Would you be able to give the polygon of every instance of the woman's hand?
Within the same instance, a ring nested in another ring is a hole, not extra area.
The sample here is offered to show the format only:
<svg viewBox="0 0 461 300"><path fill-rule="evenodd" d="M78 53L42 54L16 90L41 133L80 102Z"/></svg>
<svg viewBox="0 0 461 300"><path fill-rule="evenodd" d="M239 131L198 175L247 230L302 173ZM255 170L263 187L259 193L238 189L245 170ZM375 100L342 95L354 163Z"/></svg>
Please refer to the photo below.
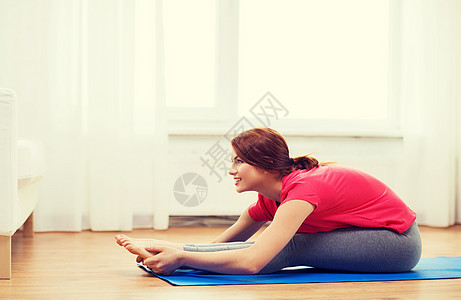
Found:
<svg viewBox="0 0 461 300"><path fill-rule="evenodd" d="M191 252L163 247L159 247L144 248L154 256L144 259L144 264L156 273L161 274L170 273L179 267L183 266L225 274L257 274L269 262L285 247L307 217L315 208L313 205L303 200L290 200L279 207L271 224L258 238L252 246L248 248L227 251L205 252Z"/></svg>
<svg viewBox="0 0 461 300"><path fill-rule="evenodd" d="M159 246L153 247L146 247L145 249L150 252L154 254L154 255L150 257L143 260L143 264L150 269L155 273L161 275L168 275L172 273L177 269L183 265L183 258L182 254L184 251L176 249L171 247Z"/></svg>

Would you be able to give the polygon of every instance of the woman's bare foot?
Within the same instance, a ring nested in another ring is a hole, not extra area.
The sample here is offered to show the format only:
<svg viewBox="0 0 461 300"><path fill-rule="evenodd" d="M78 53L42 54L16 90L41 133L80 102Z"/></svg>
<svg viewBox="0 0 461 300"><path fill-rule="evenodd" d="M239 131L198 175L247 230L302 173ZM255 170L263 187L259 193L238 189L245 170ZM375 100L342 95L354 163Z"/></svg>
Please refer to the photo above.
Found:
<svg viewBox="0 0 461 300"><path fill-rule="evenodd" d="M159 253L157 252L149 251L145 248L154 248L159 246L178 249L179 250L184 250L184 245L179 243L175 243L166 241L151 239L139 239L131 238L127 236L123 235L116 235L115 238L118 244L123 247L131 253L137 256L136 262L144 264L144 260ZM161 275L168 275L174 272L174 270L168 273L164 273Z"/></svg>
<svg viewBox="0 0 461 300"><path fill-rule="evenodd" d="M157 246L164 246L177 249L179 250L183 250L184 246L183 244L170 242L166 241L151 239L139 239L131 238L127 236L123 235L116 235L115 238L118 244L126 248L130 252L145 258L152 256L152 253L145 250L145 248Z"/></svg>

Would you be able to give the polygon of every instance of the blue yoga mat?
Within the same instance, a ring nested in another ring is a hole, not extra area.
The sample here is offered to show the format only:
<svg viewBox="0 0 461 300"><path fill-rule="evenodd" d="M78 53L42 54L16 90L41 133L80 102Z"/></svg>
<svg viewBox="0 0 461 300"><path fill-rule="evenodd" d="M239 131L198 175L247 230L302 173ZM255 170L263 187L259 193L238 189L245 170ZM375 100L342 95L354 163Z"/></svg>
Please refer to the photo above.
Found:
<svg viewBox="0 0 461 300"><path fill-rule="evenodd" d="M276 273L260 275L227 275L214 273L195 269L183 268L176 270L173 274L166 276L161 276L155 274L144 266L139 264L140 267L175 286L193 286L216 285L245 285L252 284L313 283L338 282L388 281L407 280L442 279L446 279L461 278L461 256L459 257L443 257L423 258L413 270L401 273L356 273L329 271L305 267L286 268Z"/></svg>

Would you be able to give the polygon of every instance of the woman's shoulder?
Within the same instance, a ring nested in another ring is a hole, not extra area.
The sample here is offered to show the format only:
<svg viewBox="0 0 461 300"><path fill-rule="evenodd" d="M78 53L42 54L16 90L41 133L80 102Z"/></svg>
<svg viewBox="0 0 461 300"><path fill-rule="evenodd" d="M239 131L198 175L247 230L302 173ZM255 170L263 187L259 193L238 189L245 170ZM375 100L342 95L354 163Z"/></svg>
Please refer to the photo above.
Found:
<svg viewBox="0 0 461 300"><path fill-rule="evenodd" d="M305 169L301 169L295 170L290 173L283 178L284 181L290 181L300 179L313 177L317 176L333 171L335 171L338 167L337 165L329 164L325 165L321 165L312 169L309 170Z"/></svg>
<svg viewBox="0 0 461 300"><path fill-rule="evenodd" d="M282 186L284 187L288 187L297 185L301 183L303 183L315 181L315 179L321 177L325 172L329 172L328 168L324 166L320 166L309 170L303 169L295 170L290 173L284 177L283 176L282 182Z"/></svg>
<svg viewBox="0 0 461 300"><path fill-rule="evenodd" d="M329 164L321 165L317 167L310 170L302 169L293 171L287 175L282 179L282 184L286 186L287 185L309 181L310 182L320 181L321 182L328 179L356 174L364 174L363 172L353 168L341 165L334 163Z"/></svg>

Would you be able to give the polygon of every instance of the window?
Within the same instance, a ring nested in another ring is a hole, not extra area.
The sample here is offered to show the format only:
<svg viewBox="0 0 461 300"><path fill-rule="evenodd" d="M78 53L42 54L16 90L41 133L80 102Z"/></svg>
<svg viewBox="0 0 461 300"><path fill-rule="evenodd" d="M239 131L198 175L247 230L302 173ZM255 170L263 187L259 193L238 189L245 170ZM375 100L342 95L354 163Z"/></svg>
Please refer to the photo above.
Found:
<svg viewBox="0 0 461 300"><path fill-rule="evenodd" d="M396 127L398 113L394 87L395 45L390 41L397 40L394 29L397 25L390 19L397 10L393 0L322 0L247 0L243 1L225 0L217 1L214 7L211 1L205 1L165 0L165 30L167 82L167 102L172 107L214 107L221 118L233 118L230 123L242 116L248 116L251 108L266 92L270 92L288 111L288 115L276 125L303 130L308 126L323 132L361 131L365 128L377 131ZM236 91L235 97L226 97L227 109L236 113L225 114L222 110L223 93L219 94L217 90L230 92ZM188 3L181 16L174 2ZM237 65L235 72L228 72L221 62L227 60L227 65ZM222 45L235 46L237 56ZM211 34L209 26L214 28L215 35ZM201 45L187 46L195 41ZM236 22L228 22L234 15ZM167 35L176 35L171 41ZM183 61L175 57L186 57Z"/></svg>
<svg viewBox="0 0 461 300"><path fill-rule="evenodd" d="M183 108L192 108L201 109L213 107L215 103L215 95L214 91L215 81L215 55L216 49L215 44L216 38L215 29L216 9L214 0L199 0L195 1L183 0L169 0L163 2L164 47L165 51L165 93L168 106L174 109Z"/></svg>

